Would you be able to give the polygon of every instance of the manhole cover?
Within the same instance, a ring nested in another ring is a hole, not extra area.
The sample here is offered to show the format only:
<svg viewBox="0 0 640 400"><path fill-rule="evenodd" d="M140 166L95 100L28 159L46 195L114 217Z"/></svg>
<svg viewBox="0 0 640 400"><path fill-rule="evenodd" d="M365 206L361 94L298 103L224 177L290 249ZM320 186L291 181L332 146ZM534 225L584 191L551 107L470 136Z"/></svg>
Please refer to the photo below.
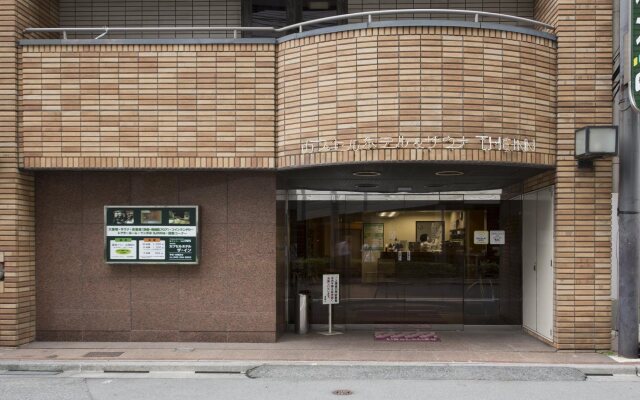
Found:
<svg viewBox="0 0 640 400"><path fill-rule="evenodd" d="M353 391L346 389L340 389L332 391L332 394L340 396L345 396L352 395L353 393Z"/></svg>
<svg viewBox="0 0 640 400"><path fill-rule="evenodd" d="M117 357L123 354L123 352L88 352L90 353L86 353L83 357Z"/></svg>

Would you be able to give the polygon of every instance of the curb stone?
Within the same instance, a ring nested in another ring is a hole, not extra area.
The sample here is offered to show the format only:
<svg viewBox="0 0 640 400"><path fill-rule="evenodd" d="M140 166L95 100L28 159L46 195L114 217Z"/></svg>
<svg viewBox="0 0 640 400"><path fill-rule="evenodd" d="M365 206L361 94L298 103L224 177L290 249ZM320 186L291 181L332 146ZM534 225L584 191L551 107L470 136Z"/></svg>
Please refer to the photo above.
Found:
<svg viewBox="0 0 640 400"><path fill-rule="evenodd" d="M67 361L63 360L0 360L0 371L64 372L173 372L186 371L190 372L244 374L248 376L264 367L274 368L283 367L321 367L326 366L376 369L393 367L404 368L437 368L444 370L456 371L460 369L506 368L519 369L528 367L535 369L572 368L587 376L592 375L640 375L639 366L635 365L612 365L546 364L485 363L372 363L364 362L360 363L346 362L287 362L233 361L130 361L108 360Z"/></svg>

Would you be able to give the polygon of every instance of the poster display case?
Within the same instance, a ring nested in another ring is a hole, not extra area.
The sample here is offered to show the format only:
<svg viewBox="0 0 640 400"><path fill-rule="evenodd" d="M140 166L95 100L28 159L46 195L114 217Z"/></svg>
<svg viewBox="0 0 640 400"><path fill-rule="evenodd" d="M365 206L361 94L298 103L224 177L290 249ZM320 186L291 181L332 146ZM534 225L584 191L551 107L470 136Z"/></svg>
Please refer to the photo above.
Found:
<svg viewBox="0 0 640 400"><path fill-rule="evenodd" d="M104 257L107 264L199 264L199 255L198 206L179 206L104 206L105 236Z"/></svg>

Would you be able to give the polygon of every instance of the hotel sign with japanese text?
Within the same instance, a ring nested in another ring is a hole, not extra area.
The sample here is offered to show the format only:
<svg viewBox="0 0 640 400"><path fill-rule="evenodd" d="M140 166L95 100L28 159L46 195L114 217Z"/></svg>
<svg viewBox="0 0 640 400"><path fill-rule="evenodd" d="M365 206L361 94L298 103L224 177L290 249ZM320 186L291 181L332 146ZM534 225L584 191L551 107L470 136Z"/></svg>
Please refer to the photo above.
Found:
<svg viewBox="0 0 640 400"><path fill-rule="evenodd" d="M311 139L304 139L301 144L301 154L307 154L333 152L343 152L366 150L378 150L395 149L399 150L410 149L421 151L446 150L450 151L474 148L487 152L491 151L508 152L518 152L527 153L536 151L536 139L482 135L471 137L433 136L421 137L407 137L400 135L395 137L386 137L368 136L357 139L341 140L337 138Z"/></svg>
<svg viewBox="0 0 640 400"><path fill-rule="evenodd" d="M197 264L199 251L198 230L198 206L105 206L105 259L108 264Z"/></svg>
<svg viewBox="0 0 640 400"><path fill-rule="evenodd" d="M629 93L632 106L636 111L640 111L639 104L640 106L640 0L629 0L630 5L629 16L630 14L629 27L629 37L628 44L630 52L629 60L631 73L629 85Z"/></svg>

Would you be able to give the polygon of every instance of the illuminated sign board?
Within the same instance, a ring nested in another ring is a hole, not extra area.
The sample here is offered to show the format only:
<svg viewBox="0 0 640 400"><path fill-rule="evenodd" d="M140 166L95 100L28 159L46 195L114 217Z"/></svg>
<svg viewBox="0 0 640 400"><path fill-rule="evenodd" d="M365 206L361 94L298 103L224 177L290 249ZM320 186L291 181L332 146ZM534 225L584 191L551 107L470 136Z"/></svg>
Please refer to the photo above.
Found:
<svg viewBox="0 0 640 400"><path fill-rule="evenodd" d="M630 5L629 38L630 57L629 58L631 74L629 85L630 98L632 106L636 111L640 111L637 104L640 104L640 0L629 0Z"/></svg>
<svg viewBox="0 0 640 400"><path fill-rule="evenodd" d="M112 264L197 264L199 251L198 230L198 206L105 206L105 247L104 252L106 262Z"/></svg>

